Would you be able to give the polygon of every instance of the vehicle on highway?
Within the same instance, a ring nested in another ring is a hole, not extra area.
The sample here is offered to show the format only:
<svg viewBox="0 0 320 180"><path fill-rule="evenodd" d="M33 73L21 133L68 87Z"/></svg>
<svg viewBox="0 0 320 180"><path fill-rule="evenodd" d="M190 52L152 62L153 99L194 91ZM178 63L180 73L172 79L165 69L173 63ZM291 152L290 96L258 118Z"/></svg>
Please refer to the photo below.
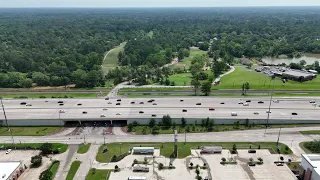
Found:
<svg viewBox="0 0 320 180"><path fill-rule="evenodd" d="M105 100L109 100L109 97L106 97Z"/></svg>
<svg viewBox="0 0 320 180"><path fill-rule="evenodd" d="M116 115L121 115L121 113L117 113Z"/></svg>
<svg viewBox="0 0 320 180"><path fill-rule="evenodd" d="M268 110L267 112L266 110L266 113L270 113L272 112Z"/></svg>
<svg viewBox="0 0 320 180"><path fill-rule="evenodd" d="M223 102L219 103L222 104L226 104Z"/></svg>
<svg viewBox="0 0 320 180"><path fill-rule="evenodd" d="M201 103L196 103L196 105L201 105Z"/></svg>
<svg viewBox="0 0 320 180"><path fill-rule="evenodd" d="M112 104L112 102L108 102L108 104Z"/></svg>
<svg viewBox="0 0 320 180"><path fill-rule="evenodd" d="M256 150L254 149L250 149L249 148L248 153L256 153Z"/></svg>
<svg viewBox="0 0 320 180"><path fill-rule="evenodd" d="M183 109L182 112L187 112L187 110L185 109Z"/></svg>
<svg viewBox="0 0 320 180"><path fill-rule="evenodd" d="M293 112L292 115L299 115L295 112Z"/></svg>
<svg viewBox="0 0 320 180"><path fill-rule="evenodd" d="M139 111L140 114L145 113L143 111Z"/></svg>
<svg viewBox="0 0 320 180"><path fill-rule="evenodd" d="M104 111L109 109L107 109L107 108L103 108Z"/></svg>
<svg viewBox="0 0 320 180"><path fill-rule="evenodd" d="M251 100L246 100L246 102L251 102Z"/></svg>
<svg viewBox="0 0 320 180"><path fill-rule="evenodd" d="M254 115L259 115L259 112L254 112Z"/></svg>
<svg viewBox="0 0 320 180"><path fill-rule="evenodd" d="M59 104L63 103L63 101L58 101Z"/></svg>
<svg viewBox="0 0 320 180"><path fill-rule="evenodd" d="M153 103L153 105L157 105L157 103Z"/></svg>
<svg viewBox="0 0 320 180"><path fill-rule="evenodd" d="M239 103L238 101L238 104L242 104L244 103L240 101Z"/></svg>
<svg viewBox="0 0 320 180"><path fill-rule="evenodd" d="M28 103L25 102L21 102L20 105L26 105Z"/></svg>
<svg viewBox="0 0 320 180"><path fill-rule="evenodd" d="M32 104L31 103L27 103L26 106L32 106Z"/></svg>
<svg viewBox="0 0 320 180"><path fill-rule="evenodd" d="M116 105L120 105L122 103L116 103Z"/></svg>
<svg viewBox="0 0 320 180"><path fill-rule="evenodd" d="M87 111L83 111L82 114L87 114Z"/></svg>
<svg viewBox="0 0 320 180"><path fill-rule="evenodd" d="M101 114L100 117L105 117L105 115L103 114Z"/></svg>
<svg viewBox="0 0 320 180"><path fill-rule="evenodd" d="M6 152L6 154L9 154L12 150L13 149L8 149Z"/></svg>
<svg viewBox="0 0 320 180"><path fill-rule="evenodd" d="M48 102L48 100L45 100L45 102Z"/></svg>
<svg viewBox="0 0 320 180"><path fill-rule="evenodd" d="M276 103L279 103L279 100L275 100L272 102Z"/></svg>
<svg viewBox="0 0 320 180"><path fill-rule="evenodd" d="M249 103L243 103L243 106L249 106Z"/></svg>
<svg viewBox="0 0 320 180"><path fill-rule="evenodd" d="M156 114L153 114L150 116L155 117L156 117Z"/></svg>
<svg viewBox="0 0 320 180"><path fill-rule="evenodd" d="M122 99L117 99L117 102L120 102L121 100Z"/></svg>
<svg viewBox="0 0 320 180"><path fill-rule="evenodd" d="M263 104L265 102L261 101L258 101L259 104Z"/></svg>
<svg viewBox="0 0 320 180"><path fill-rule="evenodd" d="M76 104L79 106L80 106L83 104L81 103Z"/></svg>
<svg viewBox="0 0 320 180"><path fill-rule="evenodd" d="M65 110L59 110L59 113L65 113Z"/></svg>
<svg viewBox="0 0 320 180"><path fill-rule="evenodd" d="M211 108L213 107L209 108L209 111L214 111L215 109L216 108Z"/></svg>
<svg viewBox="0 0 320 180"><path fill-rule="evenodd" d="M148 103L151 103L155 101L154 99L150 99L149 101L148 99Z"/></svg>
<svg viewBox="0 0 320 180"><path fill-rule="evenodd" d="M135 104L134 100L133 102L132 100L131 104Z"/></svg>
<svg viewBox="0 0 320 180"><path fill-rule="evenodd" d="M312 103L315 103L315 100L311 100L308 102Z"/></svg>
<svg viewBox="0 0 320 180"><path fill-rule="evenodd" d="M180 98L180 102L183 102L185 100L181 99Z"/></svg>
<svg viewBox="0 0 320 180"><path fill-rule="evenodd" d="M231 112L231 116L237 116L237 113L235 112Z"/></svg>
<svg viewBox="0 0 320 180"><path fill-rule="evenodd" d="M144 104L144 102L140 102L139 104Z"/></svg>
<svg viewBox="0 0 320 180"><path fill-rule="evenodd" d="M63 106L65 104L62 103L60 104L59 105L59 106Z"/></svg>

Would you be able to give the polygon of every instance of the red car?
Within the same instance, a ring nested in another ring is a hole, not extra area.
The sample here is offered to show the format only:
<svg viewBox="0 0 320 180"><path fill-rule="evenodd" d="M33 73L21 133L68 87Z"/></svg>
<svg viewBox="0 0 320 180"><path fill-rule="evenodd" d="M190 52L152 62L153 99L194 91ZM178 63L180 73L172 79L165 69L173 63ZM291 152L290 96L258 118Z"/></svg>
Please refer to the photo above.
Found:
<svg viewBox="0 0 320 180"><path fill-rule="evenodd" d="M214 111L216 109L214 108L209 108L209 111Z"/></svg>

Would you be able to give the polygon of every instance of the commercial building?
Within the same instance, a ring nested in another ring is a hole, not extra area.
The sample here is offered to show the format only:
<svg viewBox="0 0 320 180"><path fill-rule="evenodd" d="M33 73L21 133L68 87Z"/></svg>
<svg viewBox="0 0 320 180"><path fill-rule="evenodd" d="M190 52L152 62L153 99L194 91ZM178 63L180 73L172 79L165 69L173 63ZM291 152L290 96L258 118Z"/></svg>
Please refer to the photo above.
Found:
<svg viewBox="0 0 320 180"><path fill-rule="evenodd" d="M302 154L302 157L301 166L303 170L303 171L301 174L303 180L320 180L320 155L314 154Z"/></svg>
<svg viewBox="0 0 320 180"><path fill-rule="evenodd" d="M23 163L19 161L0 161L0 180L17 180L24 171Z"/></svg>
<svg viewBox="0 0 320 180"><path fill-rule="evenodd" d="M141 154L145 155L146 154L153 155L154 153L154 147L133 147L132 152L134 154Z"/></svg>

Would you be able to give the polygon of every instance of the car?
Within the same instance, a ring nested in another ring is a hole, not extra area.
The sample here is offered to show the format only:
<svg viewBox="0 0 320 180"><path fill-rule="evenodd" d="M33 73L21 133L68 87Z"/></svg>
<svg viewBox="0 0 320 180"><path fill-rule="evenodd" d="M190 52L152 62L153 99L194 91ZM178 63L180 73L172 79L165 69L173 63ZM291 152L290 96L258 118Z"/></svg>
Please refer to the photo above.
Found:
<svg viewBox="0 0 320 180"><path fill-rule="evenodd" d="M275 100L272 102L276 103L279 103L279 100Z"/></svg>
<svg viewBox="0 0 320 180"><path fill-rule="evenodd" d="M139 111L140 114L145 113L143 111Z"/></svg>
<svg viewBox="0 0 320 180"><path fill-rule="evenodd" d="M139 104L144 104L144 102L140 102Z"/></svg>
<svg viewBox="0 0 320 180"><path fill-rule="evenodd" d="M209 111L214 111L215 109L216 108L211 108L213 107L209 108Z"/></svg>
<svg viewBox="0 0 320 180"><path fill-rule="evenodd" d="M105 117L105 115L103 114L101 114L100 117Z"/></svg>
<svg viewBox="0 0 320 180"><path fill-rule="evenodd" d="M237 116L237 113L235 112L231 112L231 116Z"/></svg>
<svg viewBox="0 0 320 180"><path fill-rule="evenodd" d="M60 104L59 105L59 106L63 106L65 104L62 103Z"/></svg>
<svg viewBox="0 0 320 180"><path fill-rule="evenodd" d="M292 115L299 115L295 112L293 112Z"/></svg>
<svg viewBox="0 0 320 180"><path fill-rule="evenodd" d="M65 110L59 110L59 113L65 113Z"/></svg>
<svg viewBox="0 0 320 180"><path fill-rule="evenodd" d="M117 102L121 102L121 99L117 99Z"/></svg>
<svg viewBox="0 0 320 180"><path fill-rule="evenodd" d="M156 117L156 114L153 114L150 116L155 117Z"/></svg>
<svg viewBox="0 0 320 180"><path fill-rule="evenodd" d="M12 150L13 149L8 149L6 152L6 154L9 154Z"/></svg>
<svg viewBox="0 0 320 180"><path fill-rule="evenodd" d="M121 113L117 113L116 115L121 115Z"/></svg>
<svg viewBox="0 0 320 180"><path fill-rule="evenodd" d="M27 102L26 106L32 106L32 104L28 103Z"/></svg>
<svg viewBox="0 0 320 180"><path fill-rule="evenodd" d="M82 114L87 114L87 111L83 111Z"/></svg>
<svg viewBox="0 0 320 180"><path fill-rule="evenodd" d="M196 103L196 105L201 105L201 103Z"/></svg>
<svg viewBox="0 0 320 180"><path fill-rule="evenodd" d="M150 99L152 100L149 100L146 102L150 103L154 101L155 100Z"/></svg>
<svg viewBox="0 0 320 180"><path fill-rule="evenodd" d="M157 105L157 103L153 103L153 105Z"/></svg>
<svg viewBox="0 0 320 180"><path fill-rule="evenodd" d="M246 100L246 102L251 102L251 100Z"/></svg>
<svg viewBox="0 0 320 180"><path fill-rule="evenodd" d="M185 109L183 109L182 112L187 112L187 110Z"/></svg>
<svg viewBox="0 0 320 180"><path fill-rule="evenodd" d="M25 102L21 102L20 105L26 105L28 103Z"/></svg>
<svg viewBox="0 0 320 180"><path fill-rule="evenodd" d="M79 103L76 105L80 106L83 104Z"/></svg>
<svg viewBox="0 0 320 180"><path fill-rule="evenodd" d="M185 100L181 99L180 98L180 102L183 102Z"/></svg>
<svg viewBox="0 0 320 180"><path fill-rule="evenodd" d="M112 104L112 102L108 102L108 104Z"/></svg>
<svg viewBox="0 0 320 180"><path fill-rule="evenodd" d="M106 97L105 100L109 100L109 97Z"/></svg>
<svg viewBox="0 0 320 180"><path fill-rule="evenodd" d="M133 102L132 100L131 104L135 104L134 100Z"/></svg>
<svg viewBox="0 0 320 180"><path fill-rule="evenodd" d="M224 102L220 102L220 104L226 104Z"/></svg>
<svg viewBox="0 0 320 180"><path fill-rule="evenodd" d="M243 106L249 106L249 103L243 103Z"/></svg>
<svg viewBox="0 0 320 180"><path fill-rule="evenodd" d="M315 103L315 100L311 100L308 102L312 103Z"/></svg>
<svg viewBox="0 0 320 180"><path fill-rule="evenodd" d="M254 112L254 115L259 115L259 112Z"/></svg>
<svg viewBox="0 0 320 180"><path fill-rule="evenodd" d="M242 104L244 103L240 101L239 103L238 101L238 104Z"/></svg>
<svg viewBox="0 0 320 180"><path fill-rule="evenodd" d="M59 104L63 103L63 101L58 101Z"/></svg>
<svg viewBox="0 0 320 180"><path fill-rule="evenodd" d="M122 103L116 103L116 105L120 105Z"/></svg>
<svg viewBox="0 0 320 180"><path fill-rule="evenodd" d="M265 102L261 101L258 101L259 104L263 104Z"/></svg>
<svg viewBox="0 0 320 180"><path fill-rule="evenodd" d="M45 102L48 102L48 100L45 100Z"/></svg>
<svg viewBox="0 0 320 180"><path fill-rule="evenodd" d="M249 163L248 166L256 166L256 164L254 163Z"/></svg>
<svg viewBox="0 0 320 180"><path fill-rule="evenodd" d="M283 163L276 163L276 166L283 166Z"/></svg>
<svg viewBox="0 0 320 180"><path fill-rule="evenodd" d="M107 108L103 108L104 111L109 110Z"/></svg>
<svg viewBox="0 0 320 180"><path fill-rule="evenodd" d="M248 153L256 153L256 150L252 149L250 149L249 148Z"/></svg>
<svg viewBox="0 0 320 180"><path fill-rule="evenodd" d="M268 110L267 112L266 110L266 113L270 113L272 112Z"/></svg>

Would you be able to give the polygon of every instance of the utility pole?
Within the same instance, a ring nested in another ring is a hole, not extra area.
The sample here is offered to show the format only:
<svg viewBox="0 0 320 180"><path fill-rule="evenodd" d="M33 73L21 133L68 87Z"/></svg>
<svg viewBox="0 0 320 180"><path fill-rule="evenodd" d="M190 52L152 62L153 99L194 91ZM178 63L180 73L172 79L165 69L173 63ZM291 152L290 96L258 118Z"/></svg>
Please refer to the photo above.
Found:
<svg viewBox="0 0 320 180"><path fill-rule="evenodd" d="M277 145L278 153L280 154L281 147L279 145L279 141L280 137L281 127L280 127L277 141Z"/></svg>
<svg viewBox="0 0 320 180"><path fill-rule="evenodd" d="M6 122L7 128L9 132L10 130L10 134L12 139L12 144L14 144L14 140L13 135L8 123L7 118L5 111L4 105L2 99L2 97L0 97L0 99L3 111L5 120Z"/></svg>
<svg viewBox="0 0 320 180"><path fill-rule="evenodd" d="M271 93L270 98L268 110L267 114L266 127L264 135L265 136L267 129L269 126L269 120L271 111L271 107L274 90L275 84L275 78L273 81L273 89Z"/></svg>
<svg viewBox="0 0 320 180"><path fill-rule="evenodd" d="M183 144L186 144L186 129L185 132L185 143Z"/></svg>

